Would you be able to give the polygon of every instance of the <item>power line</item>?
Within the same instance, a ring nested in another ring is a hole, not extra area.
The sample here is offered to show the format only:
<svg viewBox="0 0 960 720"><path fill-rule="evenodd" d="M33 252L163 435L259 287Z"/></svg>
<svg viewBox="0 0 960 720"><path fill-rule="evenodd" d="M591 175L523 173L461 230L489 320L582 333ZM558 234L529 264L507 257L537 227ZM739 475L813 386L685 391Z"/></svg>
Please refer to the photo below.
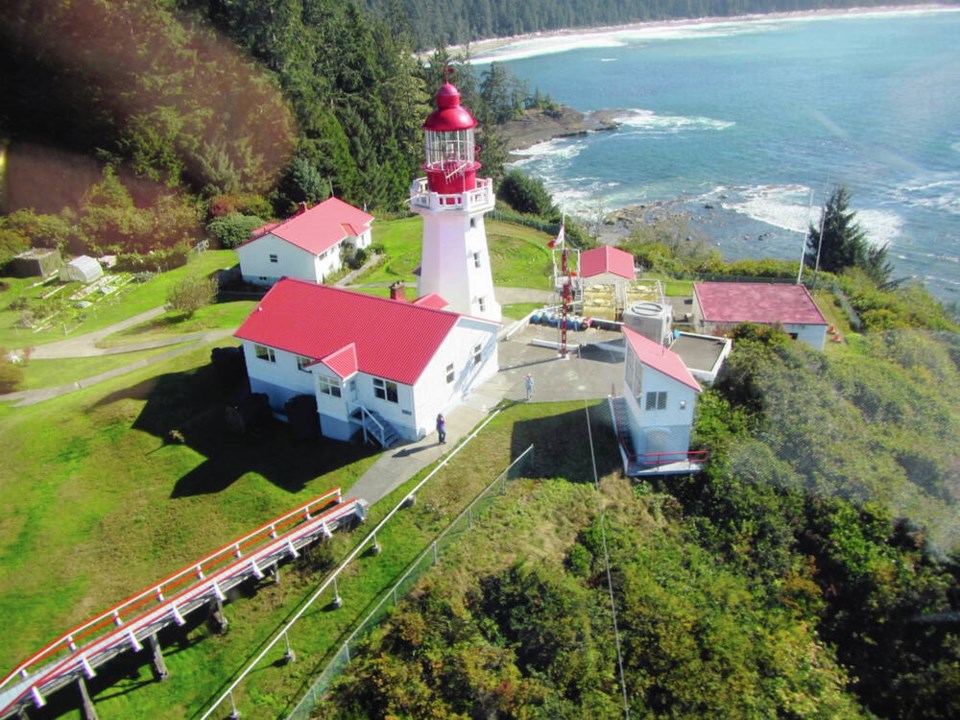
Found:
<svg viewBox="0 0 960 720"><path fill-rule="evenodd" d="M604 556L613 627L624 710L624 717L629 719L630 715L626 684L623 664L614 593L605 529L605 514L602 503L590 419L589 408L586 401L584 401L593 474L600 524L602 545Z"/></svg>

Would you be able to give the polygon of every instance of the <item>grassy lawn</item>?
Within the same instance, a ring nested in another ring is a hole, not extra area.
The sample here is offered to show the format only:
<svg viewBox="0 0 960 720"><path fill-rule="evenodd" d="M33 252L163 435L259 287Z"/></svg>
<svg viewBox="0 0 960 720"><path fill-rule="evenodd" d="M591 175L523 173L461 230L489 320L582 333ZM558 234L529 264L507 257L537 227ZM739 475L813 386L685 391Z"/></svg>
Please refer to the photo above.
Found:
<svg viewBox="0 0 960 720"><path fill-rule="evenodd" d="M543 303L515 303L502 306L502 313L505 318L516 320L522 319L532 311L543 307Z"/></svg>
<svg viewBox="0 0 960 720"><path fill-rule="evenodd" d="M160 340L216 328L237 328L246 318L258 303L252 301L237 301L215 304L199 308L192 316L188 317L176 312L169 312L154 319L126 329L106 338L99 343L100 347L109 348Z"/></svg>
<svg viewBox="0 0 960 720"><path fill-rule="evenodd" d="M546 243L552 238L545 233L529 228L499 221L489 220L485 223L492 266L494 283L500 286L542 288L552 268L549 250ZM373 241L384 243L387 259L355 282L359 283L390 283L401 280L409 284L416 284L413 272L420 263L422 232L422 219L418 216L396 220L380 221L373 224Z"/></svg>
<svg viewBox="0 0 960 720"><path fill-rule="evenodd" d="M24 382L21 390L27 390L59 386L87 378L150 358L169 351L179 345L170 345L159 348L112 355L84 358L76 358L49 360L31 360L24 368Z"/></svg>
<svg viewBox="0 0 960 720"><path fill-rule="evenodd" d="M209 251L193 258L187 266L159 275L144 283L130 283L117 295L105 299L84 310L77 310L68 301L49 329L38 332L13 327L21 315L21 310L11 309L11 305L25 298L42 313L55 300L41 301L39 296L57 285L52 283L34 288L29 287L37 280L3 279L11 287L0 294L0 347L17 348L37 345L61 339L65 336L64 327L70 335L94 331L165 303L168 289L186 276L206 276L218 270L233 266L237 261L235 252L231 250ZM70 292L69 287L53 297Z"/></svg>

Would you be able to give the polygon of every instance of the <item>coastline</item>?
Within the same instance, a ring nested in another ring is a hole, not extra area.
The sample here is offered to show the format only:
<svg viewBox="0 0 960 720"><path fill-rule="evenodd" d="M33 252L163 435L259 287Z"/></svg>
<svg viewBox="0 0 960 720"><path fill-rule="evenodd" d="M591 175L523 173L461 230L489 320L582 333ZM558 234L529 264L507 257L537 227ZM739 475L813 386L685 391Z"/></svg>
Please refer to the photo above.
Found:
<svg viewBox="0 0 960 720"><path fill-rule="evenodd" d="M612 34L648 31L652 34L658 31L737 23L785 20L796 21L877 15L932 12L937 11L960 11L960 6L946 3L927 3L915 5L895 5L871 7L835 8L725 16L712 16L643 21L620 25L568 28L495 38L489 38L448 47L451 57L465 58L472 64L484 64L514 58L499 58L494 55L495 51L517 44L549 41L563 38L570 39L599 37ZM432 50L422 54L427 56Z"/></svg>

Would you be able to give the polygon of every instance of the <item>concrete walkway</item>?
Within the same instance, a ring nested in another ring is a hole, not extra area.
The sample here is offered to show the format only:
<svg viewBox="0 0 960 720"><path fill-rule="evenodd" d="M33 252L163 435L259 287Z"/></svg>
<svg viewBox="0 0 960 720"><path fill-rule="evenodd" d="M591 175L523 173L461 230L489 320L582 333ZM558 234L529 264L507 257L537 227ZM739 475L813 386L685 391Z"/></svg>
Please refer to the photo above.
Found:
<svg viewBox="0 0 960 720"><path fill-rule="evenodd" d="M568 333L568 341L572 351L566 360L558 359L557 350L534 343L555 341L557 329L529 327L499 345L500 371L446 416L447 444L439 445L436 433L431 433L418 441L389 448L345 494L362 498L371 503L377 502L423 469L439 460L473 430L502 400L525 401L525 379L528 372L535 379L534 401L587 400L603 399L622 384L624 351L622 335L595 329Z"/></svg>

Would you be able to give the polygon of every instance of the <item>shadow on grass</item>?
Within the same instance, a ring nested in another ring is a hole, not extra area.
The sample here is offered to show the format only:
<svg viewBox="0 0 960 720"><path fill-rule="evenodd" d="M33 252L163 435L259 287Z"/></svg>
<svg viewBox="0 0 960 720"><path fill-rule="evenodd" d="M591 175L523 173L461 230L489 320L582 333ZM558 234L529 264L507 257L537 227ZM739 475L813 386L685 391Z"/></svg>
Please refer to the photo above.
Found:
<svg viewBox="0 0 960 720"><path fill-rule="evenodd" d="M604 401L588 401L582 408L554 415L515 422L511 439L511 457L518 457L529 445L534 444L534 466L524 472L524 476L532 478L564 478L572 482L594 482L593 465L595 457L597 476L602 477L621 468L621 460L608 403ZM592 437L594 453L590 454Z"/></svg>
<svg viewBox="0 0 960 720"><path fill-rule="evenodd" d="M256 473L291 493L299 492L310 480L377 452L371 447L356 443L343 443L324 438L296 439L285 424L271 419L262 426L243 435L234 434L228 428L225 417L226 407L246 392L245 384L224 388L212 365L207 365L194 371L162 375L104 397L97 405L106 405L125 399L145 400L146 404L132 427L157 437L158 445L152 452L162 452L170 444L184 444L207 459L177 480L171 494L173 498L221 492L246 473Z"/></svg>

